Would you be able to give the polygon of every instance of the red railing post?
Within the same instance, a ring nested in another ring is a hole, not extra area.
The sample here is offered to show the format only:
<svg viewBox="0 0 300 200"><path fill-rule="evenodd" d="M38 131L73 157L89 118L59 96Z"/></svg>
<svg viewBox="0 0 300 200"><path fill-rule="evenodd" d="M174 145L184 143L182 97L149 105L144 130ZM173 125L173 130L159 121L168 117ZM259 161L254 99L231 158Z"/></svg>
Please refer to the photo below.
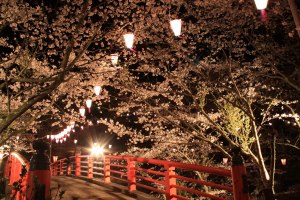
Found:
<svg viewBox="0 0 300 200"><path fill-rule="evenodd" d="M104 156L104 181L105 183L109 183L111 182L110 177L110 158L109 158L106 156Z"/></svg>
<svg viewBox="0 0 300 200"><path fill-rule="evenodd" d="M67 166L67 175L71 175L71 165L70 162Z"/></svg>
<svg viewBox="0 0 300 200"><path fill-rule="evenodd" d="M172 167L168 165L170 164L165 164L164 166L166 171L165 172L165 182L166 198L168 200L177 200L177 198L172 195L177 195L177 191L175 187L174 187L176 184L176 178L171 176L175 175L175 167Z"/></svg>
<svg viewBox="0 0 300 200"><path fill-rule="evenodd" d="M246 174L246 167L245 167L243 158L240 153L240 149L236 148L238 149L234 149L232 159L232 174L233 186L234 200L249 200L249 196L247 183Z"/></svg>
<svg viewBox="0 0 300 200"><path fill-rule="evenodd" d="M63 168L64 160L60 160L60 170L59 168L60 173L58 174L63 175Z"/></svg>
<svg viewBox="0 0 300 200"><path fill-rule="evenodd" d="M135 160L134 162L133 157L129 157L128 159L127 157L127 173L128 183L129 191L135 191L136 189L136 182L135 165Z"/></svg>
<svg viewBox="0 0 300 200"><path fill-rule="evenodd" d="M81 174L81 162L80 164L81 160L80 153L76 153L75 156L75 176L80 176Z"/></svg>
<svg viewBox="0 0 300 200"><path fill-rule="evenodd" d="M56 161L53 165L53 173L56 177L58 174L57 169L58 165L57 167L58 162Z"/></svg>
<svg viewBox="0 0 300 200"><path fill-rule="evenodd" d="M88 160L88 178L93 178L93 157L90 157L89 155Z"/></svg>

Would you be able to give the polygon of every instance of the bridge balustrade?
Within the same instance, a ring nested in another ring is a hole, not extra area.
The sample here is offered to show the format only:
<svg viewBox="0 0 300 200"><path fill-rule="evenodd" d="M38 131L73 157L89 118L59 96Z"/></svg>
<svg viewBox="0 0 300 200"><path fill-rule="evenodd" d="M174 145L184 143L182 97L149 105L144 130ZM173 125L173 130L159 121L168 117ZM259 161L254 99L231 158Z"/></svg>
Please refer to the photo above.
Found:
<svg viewBox="0 0 300 200"><path fill-rule="evenodd" d="M243 177L238 177L238 181L234 180L239 184L233 184L232 179L232 170L223 168L203 166L194 164L188 164L163 160L125 156L118 156L108 155L97 158L87 155L76 154L76 155L68 158L59 160L51 165L51 169L52 175L65 175L82 176L106 183L112 182L123 185L127 185L130 192L137 190L145 192L151 192L157 194L165 195L167 200L188 199L185 194L189 193L190 195L206 197L217 200L225 200L229 195L234 196L234 199L241 199L245 200L249 197L243 195L243 182ZM195 178L196 173L204 173L213 176L225 177L230 181L225 184L212 182ZM203 191L203 187L204 185L209 187L212 190L221 190L220 194L215 194ZM240 167L235 174L235 177L242 176ZM240 194L233 194L234 191ZM235 189L231 186L235 185Z"/></svg>

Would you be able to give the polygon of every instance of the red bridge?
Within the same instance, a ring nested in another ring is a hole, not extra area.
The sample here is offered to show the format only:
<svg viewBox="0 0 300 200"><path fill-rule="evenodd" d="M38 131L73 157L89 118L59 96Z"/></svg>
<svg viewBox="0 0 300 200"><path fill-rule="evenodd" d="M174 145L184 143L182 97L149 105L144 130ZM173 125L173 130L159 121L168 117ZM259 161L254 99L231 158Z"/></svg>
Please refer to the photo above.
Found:
<svg viewBox="0 0 300 200"><path fill-rule="evenodd" d="M233 166L231 170L223 168L212 167L153 159L132 157L128 156L104 156L100 158L77 154L72 157L61 159L51 164L50 170L29 170L29 162L19 154L14 152L7 157L4 170L4 179L7 186L5 190L12 197L23 200L28 199L28 191L32 193L34 189L27 184L34 179L33 176L41 177L41 182L47 182L47 173L51 174L52 178L51 190L52 188L51 196L60 196L62 190L67 190L63 195L63 199L157 199L160 197L169 200L181 199L186 200L190 198L198 199L201 197L206 197L217 200L234 199L244 200L250 198L243 188L243 176L245 176L245 168L243 165ZM225 179L219 178L215 180L226 180L223 184L211 182L195 178L198 173L203 174L210 174L210 176L226 177ZM49 184L45 186L43 191L48 195L46 190L49 190L50 180L48 180ZM208 186L211 192L205 192L202 186ZM27 169L28 173L21 175L22 169ZM34 199L43 200L35 197ZM149 196L150 193L155 196Z"/></svg>

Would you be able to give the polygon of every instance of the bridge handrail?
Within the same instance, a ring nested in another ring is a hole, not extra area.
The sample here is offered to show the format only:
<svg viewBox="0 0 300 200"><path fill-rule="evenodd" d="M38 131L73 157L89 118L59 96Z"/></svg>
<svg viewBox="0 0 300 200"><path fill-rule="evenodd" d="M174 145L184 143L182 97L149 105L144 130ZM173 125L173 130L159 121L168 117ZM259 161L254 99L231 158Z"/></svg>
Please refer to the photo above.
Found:
<svg viewBox="0 0 300 200"><path fill-rule="evenodd" d="M224 185L203 180L186 177L180 174L178 174L180 170L183 172L197 171L201 173L205 173L232 178L231 170L218 167L211 167L193 164L182 163L171 161L162 160L147 158L143 158L128 156L123 156L107 155L100 158L104 162L94 162L100 159L87 155L76 154L76 155L68 158L68 166L65 165L66 159L59 160L51 165L51 170L53 175L61 175L65 174L79 176L85 175L89 178L102 177L106 183L113 181L114 182L120 181L128 184L128 190L131 191L141 188L154 192L165 194L167 199L177 198L181 199L185 199L186 197L180 195L177 191L184 191L195 195L199 195L213 199L224 200L225 198L187 187L179 183L188 182L200 185L205 185L232 193L233 189L233 185ZM144 168L138 165L143 165L147 164L160 170L154 169ZM145 182L151 183L146 185ZM154 177L149 174L151 174L157 177Z"/></svg>
<svg viewBox="0 0 300 200"><path fill-rule="evenodd" d="M16 152L12 152L8 155L8 159L5 166L4 173L4 177L9 181L8 185L12 186L15 182L19 182L20 185L21 183L21 189L17 191L15 191L13 187L11 195L15 197L17 199L26 199L25 194L26 196L26 189L27 181L28 177L26 173L22 180L20 174L22 173L22 168L25 167L28 173L29 167L29 161L20 154Z"/></svg>

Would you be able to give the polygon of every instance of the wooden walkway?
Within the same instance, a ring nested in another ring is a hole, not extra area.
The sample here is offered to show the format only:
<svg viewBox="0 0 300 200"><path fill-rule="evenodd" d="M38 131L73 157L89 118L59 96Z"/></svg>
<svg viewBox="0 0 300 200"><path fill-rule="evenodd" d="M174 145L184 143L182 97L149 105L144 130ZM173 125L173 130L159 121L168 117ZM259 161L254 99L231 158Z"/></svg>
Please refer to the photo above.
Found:
<svg viewBox="0 0 300 200"><path fill-rule="evenodd" d="M95 184L90 181L84 180L77 178L65 176L53 176L51 179L51 194L54 199L59 199L59 197L55 198L57 191L59 183L61 190L65 190L65 194L63 196L63 200L133 200L137 199L142 200L147 200L156 199L156 198L149 196L145 194L129 193L126 194L125 189L119 188L121 187L116 188L113 183L109 184Z"/></svg>

